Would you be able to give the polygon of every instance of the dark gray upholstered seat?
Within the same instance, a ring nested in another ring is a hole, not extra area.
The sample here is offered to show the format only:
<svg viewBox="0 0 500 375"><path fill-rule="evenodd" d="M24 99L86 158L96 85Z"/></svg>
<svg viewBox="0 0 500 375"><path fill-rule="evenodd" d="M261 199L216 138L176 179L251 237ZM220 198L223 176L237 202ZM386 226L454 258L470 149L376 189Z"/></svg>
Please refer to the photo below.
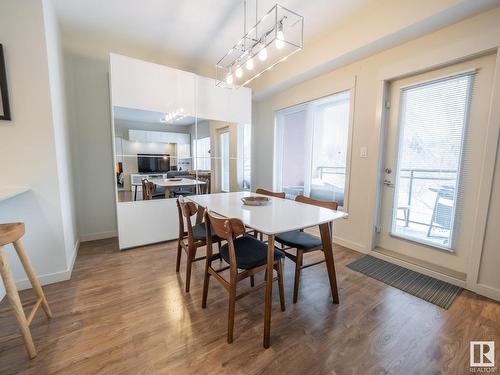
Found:
<svg viewBox="0 0 500 375"><path fill-rule="evenodd" d="M202 223L194 225L192 228L193 232L193 238L196 240L206 240L206 233L205 222L202 222ZM212 236L212 242L216 242L220 241L219 237L214 234Z"/></svg>
<svg viewBox="0 0 500 375"><path fill-rule="evenodd" d="M261 266L267 263L267 244L252 237L246 235L233 240L235 251L237 268L241 269L249 269ZM221 247L220 252L224 260L229 263L228 245L226 244ZM277 260L284 257L284 253L277 248L275 248L274 259Z"/></svg>
<svg viewBox="0 0 500 375"><path fill-rule="evenodd" d="M182 195L183 196L189 196L196 195L193 191L183 190L179 190L177 191L173 191L173 195L177 197L178 196Z"/></svg>
<svg viewBox="0 0 500 375"><path fill-rule="evenodd" d="M308 251L323 247L322 246L321 238L314 236L299 230L282 233L276 235L276 241L293 248L299 248Z"/></svg>

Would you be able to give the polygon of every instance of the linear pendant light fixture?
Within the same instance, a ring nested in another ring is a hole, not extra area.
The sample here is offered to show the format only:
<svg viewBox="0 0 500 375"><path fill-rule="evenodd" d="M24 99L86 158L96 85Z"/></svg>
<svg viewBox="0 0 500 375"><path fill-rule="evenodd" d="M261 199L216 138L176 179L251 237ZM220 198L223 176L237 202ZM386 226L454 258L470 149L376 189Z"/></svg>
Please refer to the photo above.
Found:
<svg viewBox="0 0 500 375"><path fill-rule="evenodd" d="M217 86L228 88L235 88L246 85L266 71L271 69L280 62L284 61L293 54L303 49L303 24L304 20L302 16L288 9L276 4L258 20L257 15L257 0L255 0L255 25L247 31L246 27L247 9L247 0L244 0L244 35L219 61L216 65L216 82Z"/></svg>

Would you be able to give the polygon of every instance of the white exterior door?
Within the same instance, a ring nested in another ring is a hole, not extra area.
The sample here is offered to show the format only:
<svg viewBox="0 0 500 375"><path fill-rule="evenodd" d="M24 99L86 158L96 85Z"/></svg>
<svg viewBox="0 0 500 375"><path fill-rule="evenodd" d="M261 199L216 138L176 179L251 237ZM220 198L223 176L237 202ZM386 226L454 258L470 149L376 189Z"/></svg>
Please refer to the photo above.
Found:
<svg viewBox="0 0 500 375"><path fill-rule="evenodd" d="M489 55L455 65L395 81L390 84L390 106L385 136L385 153L382 176L381 209L377 247L400 255L404 259L412 259L460 273L465 273L467 257L473 245L471 241L473 231L476 193L481 176L480 165L485 140L495 56Z"/></svg>

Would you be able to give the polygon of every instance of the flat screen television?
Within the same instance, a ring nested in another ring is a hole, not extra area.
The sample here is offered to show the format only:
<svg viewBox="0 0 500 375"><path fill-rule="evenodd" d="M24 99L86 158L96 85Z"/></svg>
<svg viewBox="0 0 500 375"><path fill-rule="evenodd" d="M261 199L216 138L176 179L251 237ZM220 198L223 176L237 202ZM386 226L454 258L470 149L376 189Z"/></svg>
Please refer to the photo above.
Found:
<svg viewBox="0 0 500 375"><path fill-rule="evenodd" d="M170 154L137 154L138 162L138 173L164 173L170 170Z"/></svg>

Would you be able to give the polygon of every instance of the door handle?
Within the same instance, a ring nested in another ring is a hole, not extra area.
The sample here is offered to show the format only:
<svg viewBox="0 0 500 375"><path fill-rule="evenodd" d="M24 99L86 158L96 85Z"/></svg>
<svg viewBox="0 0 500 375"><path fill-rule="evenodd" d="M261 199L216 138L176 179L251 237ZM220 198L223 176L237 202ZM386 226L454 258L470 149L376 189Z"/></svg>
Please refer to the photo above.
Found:
<svg viewBox="0 0 500 375"><path fill-rule="evenodd" d="M384 179L383 182L383 184L389 187L393 187L394 185L390 180Z"/></svg>

